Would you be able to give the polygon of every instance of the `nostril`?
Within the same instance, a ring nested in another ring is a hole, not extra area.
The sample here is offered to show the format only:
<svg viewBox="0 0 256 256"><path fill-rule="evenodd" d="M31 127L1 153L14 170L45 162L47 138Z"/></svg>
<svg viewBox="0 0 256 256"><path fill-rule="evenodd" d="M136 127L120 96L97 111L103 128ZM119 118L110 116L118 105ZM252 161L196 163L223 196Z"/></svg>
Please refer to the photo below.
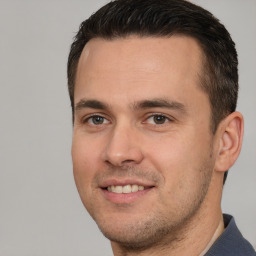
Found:
<svg viewBox="0 0 256 256"><path fill-rule="evenodd" d="M114 162L112 159L112 161L108 160L104 161L106 162L106 164L113 168L114 167L116 167L121 170L123 169L125 170L133 165L136 165L136 161L132 160L126 160L118 162L119 161Z"/></svg>
<svg viewBox="0 0 256 256"><path fill-rule="evenodd" d="M122 164L131 163L135 161L133 160L126 160L122 162Z"/></svg>

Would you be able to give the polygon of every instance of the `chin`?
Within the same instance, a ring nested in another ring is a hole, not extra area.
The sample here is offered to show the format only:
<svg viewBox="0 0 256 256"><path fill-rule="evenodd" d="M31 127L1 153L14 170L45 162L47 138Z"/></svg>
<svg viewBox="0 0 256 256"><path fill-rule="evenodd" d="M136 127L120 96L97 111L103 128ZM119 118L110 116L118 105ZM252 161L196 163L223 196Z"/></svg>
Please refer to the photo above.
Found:
<svg viewBox="0 0 256 256"><path fill-rule="evenodd" d="M169 243L172 240L176 240L175 234L177 233L173 230L177 229L171 223L166 220L159 221L159 218L156 219L148 217L147 219L143 218L142 220L138 221L134 220L131 222L119 220L120 221L110 222L112 221L97 222L99 228L105 237L109 239L112 243L116 243L124 248L131 250L142 250L154 246L161 241L161 245L165 240Z"/></svg>

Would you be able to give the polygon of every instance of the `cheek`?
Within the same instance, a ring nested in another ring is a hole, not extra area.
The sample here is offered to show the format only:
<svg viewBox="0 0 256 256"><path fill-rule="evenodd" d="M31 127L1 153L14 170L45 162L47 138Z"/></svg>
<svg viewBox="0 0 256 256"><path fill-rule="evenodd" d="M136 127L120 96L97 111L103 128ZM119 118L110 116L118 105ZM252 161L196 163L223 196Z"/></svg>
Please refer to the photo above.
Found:
<svg viewBox="0 0 256 256"><path fill-rule="evenodd" d="M76 136L73 137L72 149L72 153L73 169L75 181L80 195L86 192L90 187L97 167L97 163L99 163L98 155L97 154L98 150L95 148L95 144L88 141L80 137Z"/></svg>
<svg viewBox="0 0 256 256"><path fill-rule="evenodd" d="M158 171L160 171L164 177L168 177L169 175L173 176L174 175L178 175L182 170L186 169L186 166L190 165L191 162L192 152L189 141L183 137L184 138L179 138L178 136L174 136L170 137L165 136L160 141L159 139L155 141L150 143L152 145L147 147L149 149L147 153L148 158ZM151 146L154 145L154 147Z"/></svg>
<svg viewBox="0 0 256 256"><path fill-rule="evenodd" d="M93 182L96 172L100 169L99 164L100 163L98 154L99 150L97 147L96 143L90 141L85 139L84 136L73 136L72 150L73 170L75 183L82 202L89 213L92 215L94 198L96 186Z"/></svg>
<svg viewBox="0 0 256 256"><path fill-rule="evenodd" d="M76 133L78 134L74 134L72 144L72 158L74 166L78 168L76 168L79 172L81 167L83 169L80 171L84 171L91 170L91 167L95 166L95 165L98 161L99 155L101 151L100 146L102 144L99 140L95 139L91 139L84 135L79 132ZM87 167L86 169L83 167Z"/></svg>
<svg viewBox="0 0 256 256"><path fill-rule="evenodd" d="M147 153L147 158L152 166L154 166L154 169L161 173L164 181L165 190L172 194L183 190L187 186L192 187L197 182L197 178L201 175L200 173L204 160L209 154L209 149L205 142L199 141L196 138L196 136L190 136L190 140L187 136L173 136L168 138L163 138L162 140L154 141L154 144L150 144L155 146L147 147L150 149Z"/></svg>

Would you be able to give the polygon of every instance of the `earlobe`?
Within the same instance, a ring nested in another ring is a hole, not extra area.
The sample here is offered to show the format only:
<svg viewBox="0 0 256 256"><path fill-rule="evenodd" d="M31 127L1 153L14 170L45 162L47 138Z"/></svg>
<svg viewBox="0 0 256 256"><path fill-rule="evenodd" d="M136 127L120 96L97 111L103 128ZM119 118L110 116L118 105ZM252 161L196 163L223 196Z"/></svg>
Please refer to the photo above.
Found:
<svg viewBox="0 0 256 256"><path fill-rule="evenodd" d="M216 171L224 172L228 170L235 162L238 157L241 150L243 134L244 123L242 114L238 112L233 112L220 123L219 136L219 145L218 154L216 159L215 168Z"/></svg>

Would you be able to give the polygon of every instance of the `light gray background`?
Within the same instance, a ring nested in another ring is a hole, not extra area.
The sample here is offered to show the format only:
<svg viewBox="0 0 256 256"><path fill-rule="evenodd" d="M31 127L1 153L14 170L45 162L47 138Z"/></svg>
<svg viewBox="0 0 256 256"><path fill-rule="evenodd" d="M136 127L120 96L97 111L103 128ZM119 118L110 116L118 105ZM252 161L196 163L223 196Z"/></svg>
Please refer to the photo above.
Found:
<svg viewBox="0 0 256 256"><path fill-rule="evenodd" d="M70 152L72 131L70 106L66 84L66 63L70 44L80 23L105 2L105 0L44 0L0 0L0 141L0 256L53 256L112 255L109 243L101 234L82 206L73 179ZM193 0L212 12L226 25L237 45L240 63L240 92L238 108L245 116L245 134L242 152L239 159L230 172L224 191L223 210L233 214L242 232L255 247L256 243L256 131L256 99L256 0Z"/></svg>

